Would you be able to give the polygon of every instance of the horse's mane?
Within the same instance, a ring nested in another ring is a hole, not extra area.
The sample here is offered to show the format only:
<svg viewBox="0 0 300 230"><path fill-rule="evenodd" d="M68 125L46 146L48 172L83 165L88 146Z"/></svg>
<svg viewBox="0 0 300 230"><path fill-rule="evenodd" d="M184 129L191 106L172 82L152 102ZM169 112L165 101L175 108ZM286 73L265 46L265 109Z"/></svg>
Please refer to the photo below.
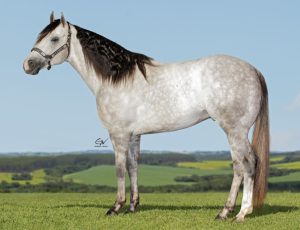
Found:
<svg viewBox="0 0 300 230"><path fill-rule="evenodd" d="M145 55L132 52L127 50L121 46L114 42L104 37L93 32L74 25L77 31L77 37L82 47L83 53L87 64L93 67L98 76L102 78L103 80L111 82L113 84L117 84L125 81L132 77L136 67L137 66L143 75L146 80L146 76L147 78L145 64L152 65L152 59ZM44 38L57 27L60 23L60 19L57 19L45 27L40 33L37 39L36 43L40 42Z"/></svg>
<svg viewBox="0 0 300 230"><path fill-rule="evenodd" d="M135 53L127 50L121 46L114 42L106 38L91 31L82 28L78 26L75 26L77 33L77 37L82 47L83 53L85 57L87 64L93 67L98 76L102 78L104 81L108 81L113 84L117 84L121 82L124 82L130 78L132 78L136 67L137 66L143 75L146 80L146 76L147 78L145 64L151 65L152 59L142 54Z"/></svg>

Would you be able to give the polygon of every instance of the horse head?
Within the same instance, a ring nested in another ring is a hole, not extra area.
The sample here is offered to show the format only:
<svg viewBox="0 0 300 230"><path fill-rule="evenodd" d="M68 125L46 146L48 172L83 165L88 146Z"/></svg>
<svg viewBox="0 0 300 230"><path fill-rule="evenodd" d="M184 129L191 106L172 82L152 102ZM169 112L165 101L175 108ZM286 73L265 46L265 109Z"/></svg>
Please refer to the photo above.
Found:
<svg viewBox="0 0 300 230"><path fill-rule="evenodd" d="M62 63L68 58L70 50L70 46L71 32L69 23L67 22L62 14L60 19L55 20L53 11L50 17L50 24L45 27L40 33L33 48L32 47L31 52L28 57L24 60L23 67L24 71L28 74L34 75L38 74L41 69L45 68L50 69L52 65L56 65Z"/></svg>

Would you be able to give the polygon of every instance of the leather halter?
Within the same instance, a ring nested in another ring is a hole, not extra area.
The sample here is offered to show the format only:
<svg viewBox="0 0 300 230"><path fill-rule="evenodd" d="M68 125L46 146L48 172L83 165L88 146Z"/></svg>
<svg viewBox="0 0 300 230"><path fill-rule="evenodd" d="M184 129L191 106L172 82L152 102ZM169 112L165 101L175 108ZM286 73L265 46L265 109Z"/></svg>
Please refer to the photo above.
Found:
<svg viewBox="0 0 300 230"><path fill-rule="evenodd" d="M68 50L68 54L67 59L69 56L70 50L71 32L70 25L68 22L68 34L66 43L60 47L55 51L52 54L48 55L40 49L36 47L33 47L30 52L35 51L40 54L40 55L46 59L48 65L47 69L50 70L51 68L51 61L56 55L62 51L67 48Z"/></svg>

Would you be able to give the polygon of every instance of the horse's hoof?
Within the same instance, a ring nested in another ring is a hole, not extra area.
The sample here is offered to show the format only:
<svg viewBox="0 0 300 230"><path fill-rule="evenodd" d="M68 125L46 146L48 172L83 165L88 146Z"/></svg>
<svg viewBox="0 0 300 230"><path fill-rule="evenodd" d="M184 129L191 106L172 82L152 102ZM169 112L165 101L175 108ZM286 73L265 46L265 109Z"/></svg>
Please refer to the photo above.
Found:
<svg viewBox="0 0 300 230"><path fill-rule="evenodd" d="M218 220L223 221L227 219L227 216L221 216L219 213L215 218L215 220Z"/></svg>
<svg viewBox="0 0 300 230"><path fill-rule="evenodd" d="M137 212L137 205L134 207L130 207L126 210L125 214L132 214Z"/></svg>
<svg viewBox="0 0 300 230"><path fill-rule="evenodd" d="M135 203L131 203L129 208L126 210L125 214L131 214L136 212L139 205L139 201L138 201L134 204Z"/></svg>
<svg viewBox="0 0 300 230"><path fill-rule="evenodd" d="M244 217L239 217L237 216L233 218L231 222L242 223L244 222Z"/></svg>
<svg viewBox="0 0 300 230"><path fill-rule="evenodd" d="M109 209L106 214L106 216L115 216L119 214L113 209Z"/></svg>

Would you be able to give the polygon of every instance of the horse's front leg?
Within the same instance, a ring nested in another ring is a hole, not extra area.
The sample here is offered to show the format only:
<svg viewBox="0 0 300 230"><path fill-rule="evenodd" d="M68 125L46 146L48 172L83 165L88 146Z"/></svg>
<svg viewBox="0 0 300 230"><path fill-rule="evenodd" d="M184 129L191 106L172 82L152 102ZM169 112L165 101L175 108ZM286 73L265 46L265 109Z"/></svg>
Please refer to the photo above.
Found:
<svg viewBox="0 0 300 230"><path fill-rule="evenodd" d="M127 212L135 212L137 207L139 204L138 182L138 173L137 175L138 169L138 160L140 152L140 136L132 136L129 143L129 153L127 157L127 169L129 176L131 184L130 206Z"/></svg>
<svg viewBox="0 0 300 230"><path fill-rule="evenodd" d="M116 170L118 191L117 192L117 197L114 205L108 210L107 215L113 215L118 214L118 212L124 205L126 201L126 196L125 192L126 188L125 182L126 168L126 158L127 158L130 136L131 135L118 132L119 133L110 133L110 136L112 144L114 149L115 155L115 160Z"/></svg>

